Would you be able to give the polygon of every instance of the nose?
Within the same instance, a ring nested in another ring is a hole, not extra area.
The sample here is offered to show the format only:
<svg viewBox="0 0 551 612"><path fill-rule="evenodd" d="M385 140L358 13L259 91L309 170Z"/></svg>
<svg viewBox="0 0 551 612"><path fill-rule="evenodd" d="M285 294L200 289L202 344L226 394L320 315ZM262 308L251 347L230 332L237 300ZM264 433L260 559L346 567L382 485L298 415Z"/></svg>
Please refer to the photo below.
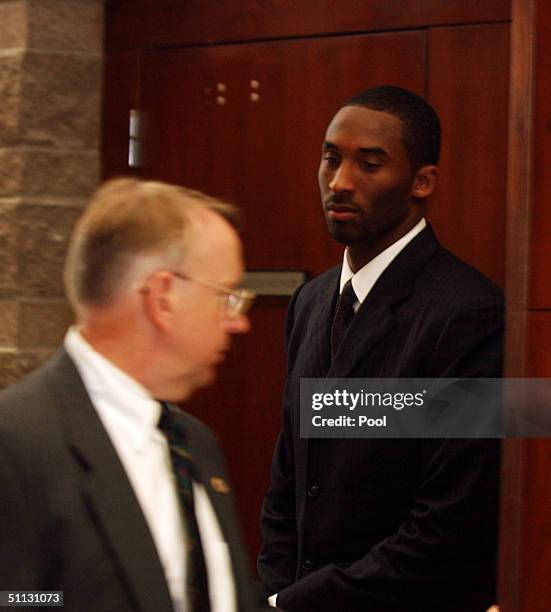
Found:
<svg viewBox="0 0 551 612"><path fill-rule="evenodd" d="M342 162L335 170L328 184L329 189L334 193L351 192L354 190L354 186L352 173L352 169L349 164Z"/></svg>
<svg viewBox="0 0 551 612"><path fill-rule="evenodd" d="M226 318L224 321L224 329L227 333L232 334L245 334L249 332L251 328L251 325L249 319L246 315L239 315L232 318Z"/></svg>

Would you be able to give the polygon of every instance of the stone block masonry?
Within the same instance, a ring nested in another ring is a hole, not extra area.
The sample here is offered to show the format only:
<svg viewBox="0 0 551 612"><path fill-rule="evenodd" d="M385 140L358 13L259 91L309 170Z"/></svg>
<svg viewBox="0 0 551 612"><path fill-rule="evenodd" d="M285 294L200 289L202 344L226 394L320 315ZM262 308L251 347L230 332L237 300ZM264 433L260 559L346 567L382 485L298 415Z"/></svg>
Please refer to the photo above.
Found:
<svg viewBox="0 0 551 612"><path fill-rule="evenodd" d="M100 171L100 118L103 40L103 4L101 0L0 0L0 388L8 385L39 365L59 344L73 316L63 295L62 270L68 241L73 225L88 197L98 184Z"/></svg>

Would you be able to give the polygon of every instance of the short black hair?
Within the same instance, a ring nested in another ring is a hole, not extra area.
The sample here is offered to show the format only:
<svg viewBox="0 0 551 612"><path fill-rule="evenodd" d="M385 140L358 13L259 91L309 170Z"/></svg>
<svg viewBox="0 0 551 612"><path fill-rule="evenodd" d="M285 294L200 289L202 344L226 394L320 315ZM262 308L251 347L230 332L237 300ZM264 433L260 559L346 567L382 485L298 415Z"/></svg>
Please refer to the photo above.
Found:
<svg viewBox="0 0 551 612"><path fill-rule="evenodd" d="M360 106L379 111L383 111L393 115L400 119L402 126L402 140L412 168L413 173L421 166L427 164L437 164L439 159L441 135L440 121L436 112L426 100L413 92L397 86L384 85L365 90L355 95L344 103L341 107L354 106Z"/></svg>

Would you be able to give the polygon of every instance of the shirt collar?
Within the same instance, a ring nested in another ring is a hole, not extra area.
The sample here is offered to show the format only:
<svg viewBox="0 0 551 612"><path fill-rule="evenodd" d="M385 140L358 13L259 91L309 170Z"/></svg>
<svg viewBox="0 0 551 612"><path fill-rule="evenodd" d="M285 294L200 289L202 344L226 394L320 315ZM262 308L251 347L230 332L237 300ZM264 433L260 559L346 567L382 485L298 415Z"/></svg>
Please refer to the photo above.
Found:
<svg viewBox="0 0 551 612"><path fill-rule="evenodd" d="M64 342L65 349L74 362L83 380L92 402L102 421L106 419L116 426L124 430L136 445L144 444L152 429L156 429L160 418L161 406L144 387L92 347L83 337L78 328L74 326L67 331Z"/></svg>
<svg viewBox="0 0 551 612"><path fill-rule="evenodd" d="M352 279L352 286L360 304L363 302L381 275L394 259L405 247L409 242L427 226L426 220L422 217L419 222L407 233L371 260L354 274L351 269L348 262L347 253L348 249L344 250L343 263L341 272L339 293L349 279Z"/></svg>

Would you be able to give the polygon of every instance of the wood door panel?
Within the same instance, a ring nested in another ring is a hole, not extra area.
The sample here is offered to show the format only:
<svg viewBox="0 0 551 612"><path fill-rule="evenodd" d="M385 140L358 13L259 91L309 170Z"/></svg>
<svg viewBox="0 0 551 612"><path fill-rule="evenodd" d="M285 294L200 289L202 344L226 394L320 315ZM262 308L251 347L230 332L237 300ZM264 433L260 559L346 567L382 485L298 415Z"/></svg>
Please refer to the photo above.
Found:
<svg viewBox="0 0 551 612"><path fill-rule="evenodd" d="M385 31L436 25L505 21L510 20L510 0L371 0L367 2L360 0L343 0L339 2L282 0L235 0L223 2L168 0L106 0L106 40L109 49L148 46L184 45L245 40L319 35L324 34Z"/></svg>
<svg viewBox="0 0 551 612"><path fill-rule="evenodd" d="M535 47L535 60L537 64L537 77L534 84L535 89L534 136L534 193L531 225L532 229L530 261L531 267L529 302L532 308L551 308L551 274L550 270L551 256L551 181L548 176L551 165L551 45L549 41L549 32L551 32L551 8L549 3L537 2L537 31L544 34L536 36Z"/></svg>
<svg viewBox="0 0 551 612"><path fill-rule="evenodd" d="M479 269L503 288L505 277L505 236L509 60L509 26L505 24L446 28L437 28L430 31L429 78L428 97L439 113L443 128L443 138L438 189L430 205L430 218L440 239L448 248Z"/></svg>
<svg viewBox="0 0 551 612"><path fill-rule="evenodd" d="M551 516L549 509L551 502L551 439L522 439L515 442L520 450L516 467L520 472L518 493L522 501L522 508L518 517L522 522L522 537L517 550L514 565L518 570L518 575L511 579L518 579L518 600L512 606L510 601L503 608L504 612L523 612L528 610L536 612L548 612L551 600L551 583L548 579L551 562L551 549L549 545L551 538ZM508 580L504 575L501 580Z"/></svg>
<svg viewBox="0 0 551 612"><path fill-rule="evenodd" d="M508 440L504 442L502 493L500 520L501 524L500 535L499 600L502 612L548 612L551 600L551 583L548 579L551 562L551 514L548 510L551 506L551 440L547 438ZM527 327L528 361L525 376L535 378L549 378L551 373L551 310L526 311Z"/></svg>
<svg viewBox="0 0 551 612"><path fill-rule="evenodd" d="M102 170L102 176L104 180L111 177L138 173L128 167L129 127L129 110L138 107L139 73L139 52L135 51L110 52L105 57L103 82L104 86L102 116L102 146L101 150Z"/></svg>
<svg viewBox="0 0 551 612"><path fill-rule="evenodd" d="M529 362L527 366L527 376L532 377L551 377L551 310L541 311L529 311L527 314L528 332Z"/></svg>
<svg viewBox="0 0 551 612"><path fill-rule="evenodd" d="M525 475L524 508L530 515L530 519L525 521L521 557L524 561L521 565L521 604L518 610L530 610L536 612L547 612L551 605L551 582L548 578L551 565L551 548L548 544L551 540L551 516L549 510L551 503L551 440L547 439L523 440L525 447L525 459L523 467L526 471Z"/></svg>

